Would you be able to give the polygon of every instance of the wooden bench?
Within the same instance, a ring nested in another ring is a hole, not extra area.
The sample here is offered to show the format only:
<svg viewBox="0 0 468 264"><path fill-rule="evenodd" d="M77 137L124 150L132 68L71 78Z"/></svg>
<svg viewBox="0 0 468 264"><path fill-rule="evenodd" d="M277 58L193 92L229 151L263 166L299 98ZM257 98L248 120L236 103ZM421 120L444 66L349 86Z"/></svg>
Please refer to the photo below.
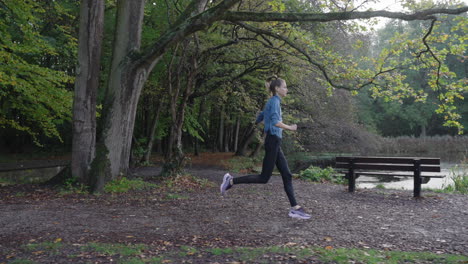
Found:
<svg viewBox="0 0 468 264"><path fill-rule="evenodd" d="M335 162L335 168L340 169L346 169L341 173L345 173L345 176L348 180L349 185L348 189L350 193L355 191L355 181L360 175L377 176L409 176L414 178L414 197L420 197L421 193L421 185L424 179L428 180L431 178L442 178L446 175L431 175L426 172L440 172L440 158L428 158L406 157L336 157ZM412 171L412 175L407 173ZM404 171L408 174L403 174Z"/></svg>

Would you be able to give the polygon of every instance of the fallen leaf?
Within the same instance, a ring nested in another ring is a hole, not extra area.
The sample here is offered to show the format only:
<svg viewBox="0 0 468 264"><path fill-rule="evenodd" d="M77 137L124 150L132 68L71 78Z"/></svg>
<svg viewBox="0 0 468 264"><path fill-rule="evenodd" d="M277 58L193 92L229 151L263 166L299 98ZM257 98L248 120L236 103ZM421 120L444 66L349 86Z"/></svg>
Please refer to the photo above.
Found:
<svg viewBox="0 0 468 264"><path fill-rule="evenodd" d="M333 240L331 237L325 237L324 240L330 242Z"/></svg>
<svg viewBox="0 0 468 264"><path fill-rule="evenodd" d="M326 246L325 249L327 250L331 250L334 248L331 246Z"/></svg>
<svg viewBox="0 0 468 264"><path fill-rule="evenodd" d="M62 238L57 238L55 241L55 243L61 242L62 240Z"/></svg>

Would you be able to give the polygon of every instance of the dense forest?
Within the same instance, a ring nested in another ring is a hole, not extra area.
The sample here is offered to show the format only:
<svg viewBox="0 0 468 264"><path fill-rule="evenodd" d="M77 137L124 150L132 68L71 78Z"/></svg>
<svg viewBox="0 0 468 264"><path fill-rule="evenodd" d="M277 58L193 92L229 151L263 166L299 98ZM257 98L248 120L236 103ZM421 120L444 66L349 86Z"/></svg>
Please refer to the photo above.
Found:
<svg viewBox="0 0 468 264"><path fill-rule="evenodd" d="M424 137L447 135L460 138L468 129L467 79L468 75L467 42L468 21L463 1L409 1L404 6L409 13L425 10L437 11L414 18L398 13L391 22L376 29L374 17L381 16L365 8L369 1L276 0L268 1L110 1L45 0L33 1L0 0L0 148L2 154L35 152L66 153L81 149L84 172L76 173L84 182L98 186L100 181L92 178L104 173L111 179L130 166L149 163L151 155L165 156L165 173L174 174L182 167L187 153L213 152L233 152L239 155L254 155L260 151L262 142L262 125L254 122L269 96L264 80L275 74L288 82L289 95L282 103L285 122L298 124L298 132L286 134L285 151L308 151L319 152L342 151L378 151L386 138L403 136ZM354 14L363 19L302 17L296 14Z"/></svg>

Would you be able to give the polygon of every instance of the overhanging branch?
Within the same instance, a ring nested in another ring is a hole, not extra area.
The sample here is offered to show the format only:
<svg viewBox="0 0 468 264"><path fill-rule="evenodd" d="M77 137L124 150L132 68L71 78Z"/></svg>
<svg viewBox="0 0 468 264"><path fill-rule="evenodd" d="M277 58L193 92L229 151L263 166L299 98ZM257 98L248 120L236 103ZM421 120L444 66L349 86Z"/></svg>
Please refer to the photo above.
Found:
<svg viewBox="0 0 468 264"><path fill-rule="evenodd" d="M240 22L235 22L235 24L239 25L249 31L262 35L266 35L277 39L282 41L299 52L301 54L306 57L306 60L311 64L317 67L323 75L326 80L332 87L340 89L350 90L359 90L364 87L370 85L378 85L373 81L379 76L383 74L389 73L399 68L394 68L385 70L381 67L379 71L371 78L366 82L359 84L354 85L353 87L340 84L337 83L331 78L324 65L316 61L310 56L306 50L297 45L288 38L270 31L257 28L247 24Z"/></svg>
<svg viewBox="0 0 468 264"><path fill-rule="evenodd" d="M378 17L382 17L405 20L407 21L416 20L426 20L435 19L434 15L439 14L457 15L468 12L468 7L465 7L450 9L441 8L437 9L430 9L419 11L409 14L401 12L377 11L364 11L320 13L287 13L265 12L251 12L227 11L223 16L223 20L234 22L242 21L265 22L271 21L294 22L326 22L342 20L367 19Z"/></svg>

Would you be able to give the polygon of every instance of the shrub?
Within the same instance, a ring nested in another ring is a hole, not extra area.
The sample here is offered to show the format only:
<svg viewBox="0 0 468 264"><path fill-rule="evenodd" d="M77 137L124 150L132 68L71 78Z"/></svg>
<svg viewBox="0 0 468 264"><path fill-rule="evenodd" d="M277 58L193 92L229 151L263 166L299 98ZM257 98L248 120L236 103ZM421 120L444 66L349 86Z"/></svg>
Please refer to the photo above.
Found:
<svg viewBox="0 0 468 264"><path fill-rule="evenodd" d="M336 173L334 169L330 167L323 169L319 167L314 166L310 166L310 167L304 170L299 173L299 178L302 179L314 182L330 182L339 184L343 184L346 182L345 181L344 177L336 176Z"/></svg>
<svg viewBox="0 0 468 264"><path fill-rule="evenodd" d="M460 165L458 165L454 167L451 171L453 183L449 185L444 188L444 191L449 192L457 192L463 194L468 194L468 175L466 171L468 171L468 163L466 160ZM461 172L456 172L459 171Z"/></svg>
<svg viewBox="0 0 468 264"><path fill-rule="evenodd" d="M127 192L130 190L141 190L145 188L151 188L156 187L156 185L151 183L146 182L140 179L136 179L132 180L125 178L127 177L123 177L109 182L105 185L104 190L105 192L112 193L120 193Z"/></svg>

